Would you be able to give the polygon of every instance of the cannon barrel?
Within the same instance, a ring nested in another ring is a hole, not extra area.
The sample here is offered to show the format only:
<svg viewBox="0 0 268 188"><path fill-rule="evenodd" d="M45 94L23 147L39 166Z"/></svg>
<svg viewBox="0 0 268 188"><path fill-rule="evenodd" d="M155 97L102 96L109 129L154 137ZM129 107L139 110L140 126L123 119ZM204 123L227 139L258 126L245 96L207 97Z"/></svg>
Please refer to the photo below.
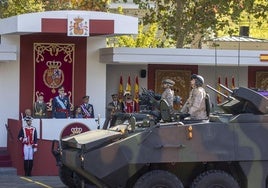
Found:
<svg viewBox="0 0 268 188"><path fill-rule="evenodd" d="M221 87L227 91L232 94L234 92L232 90L225 86L221 84L219 84L220 86Z"/></svg>
<svg viewBox="0 0 268 188"><path fill-rule="evenodd" d="M219 94L225 98L229 100L232 99L230 97L222 93L209 85L206 85L206 87L207 87L215 92Z"/></svg>

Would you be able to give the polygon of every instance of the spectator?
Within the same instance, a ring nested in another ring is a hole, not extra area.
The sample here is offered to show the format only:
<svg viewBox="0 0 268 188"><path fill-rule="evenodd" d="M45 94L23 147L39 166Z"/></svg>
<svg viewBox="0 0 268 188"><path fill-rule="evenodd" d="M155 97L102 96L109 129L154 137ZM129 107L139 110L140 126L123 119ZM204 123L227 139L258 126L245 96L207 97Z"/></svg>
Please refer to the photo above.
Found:
<svg viewBox="0 0 268 188"><path fill-rule="evenodd" d="M75 115L74 118L83 118L83 115L82 110L80 106L78 106L75 111Z"/></svg>
<svg viewBox="0 0 268 188"><path fill-rule="evenodd" d="M44 96L41 94L40 94L37 99L37 100L34 104L34 117L37 118L46 118L47 106L45 102L44 101Z"/></svg>

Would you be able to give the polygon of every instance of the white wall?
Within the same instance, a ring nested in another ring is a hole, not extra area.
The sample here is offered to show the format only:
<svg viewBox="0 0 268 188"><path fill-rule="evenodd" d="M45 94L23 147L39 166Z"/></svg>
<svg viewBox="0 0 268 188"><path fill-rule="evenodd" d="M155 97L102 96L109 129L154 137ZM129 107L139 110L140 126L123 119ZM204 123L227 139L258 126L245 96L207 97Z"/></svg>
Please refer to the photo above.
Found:
<svg viewBox="0 0 268 188"><path fill-rule="evenodd" d="M18 119L19 111L19 56L19 49L17 50L18 52L17 57L18 61L2 62L0 64L0 86L1 90L0 95L0 147L6 147L7 143L7 134L5 126L4 126L7 122L7 117L10 118ZM2 36L2 44L18 45L19 43L19 36L8 36L9 40L9 41L6 40L6 36Z"/></svg>
<svg viewBox="0 0 268 188"><path fill-rule="evenodd" d="M199 66L198 70L198 74L202 75L204 77L205 81L205 85L209 85L217 89L218 78L220 77L221 83L221 84L225 85L225 79L227 76L228 86L230 89L231 85L232 77L234 77L235 85L235 87L243 86L244 87L248 87L248 67L246 66L241 67L225 66ZM205 88L208 93L210 94L211 100L212 103L216 104L216 93L208 88ZM225 93L225 90L221 89L221 92Z"/></svg>
<svg viewBox="0 0 268 188"><path fill-rule="evenodd" d="M107 65L107 74L106 72L107 81L106 85L107 91L106 90L107 95L106 102L106 106L111 100L111 94L116 93L118 93L119 85L120 81L120 77L122 74L123 82L123 87L124 91L126 89L126 85L128 81L128 77L130 76L131 80L132 92L134 92L135 80L136 76L138 76L139 83L140 89L140 93L142 92L141 87L147 88L147 75L148 77L147 65ZM143 69L147 70L146 71L146 76L145 78L141 78L140 75L140 71Z"/></svg>
<svg viewBox="0 0 268 188"><path fill-rule="evenodd" d="M86 94L90 96L90 103L93 104L94 108L95 118L99 113L101 117L105 117L105 109L106 87L106 64L103 64L99 62L99 48L105 47L106 45L106 39L103 37L89 37L87 40L87 68L86 75L87 73L86 80Z"/></svg>
<svg viewBox="0 0 268 188"><path fill-rule="evenodd" d="M148 76L147 65L117 65L113 64L113 65L109 64L107 67L107 71L106 75L107 79L106 88L107 88L106 93L107 93L106 100L106 106L111 100L111 94L118 93L118 89L120 80L120 74L123 78L123 88L125 89L129 74L131 78L132 91L134 90L135 78L137 74L139 77L139 83L140 87L147 88L147 78ZM227 76L228 85L230 89L232 77L234 75L235 85L236 87L241 86L248 87L248 67L244 66L243 67L221 66L199 66L198 70L198 74L202 75L205 80L205 85L209 85L217 89L218 77L221 77L221 83L225 86L225 79ZM210 94L211 100L213 104L216 104L216 99L217 95L212 91L208 88L205 87L206 91ZM140 69L145 69L147 73L146 78L140 78ZM239 75L239 80L238 78Z"/></svg>

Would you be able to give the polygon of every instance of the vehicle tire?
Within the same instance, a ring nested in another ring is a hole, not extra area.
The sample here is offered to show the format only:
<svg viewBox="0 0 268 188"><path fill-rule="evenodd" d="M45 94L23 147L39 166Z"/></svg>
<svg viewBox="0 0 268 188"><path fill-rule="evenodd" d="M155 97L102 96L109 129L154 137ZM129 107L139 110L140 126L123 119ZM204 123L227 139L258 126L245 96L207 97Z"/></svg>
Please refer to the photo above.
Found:
<svg viewBox="0 0 268 188"><path fill-rule="evenodd" d="M75 187L75 184L73 178L73 173L70 169L63 165L64 166L60 166L59 169L59 176L61 180L67 187L71 188Z"/></svg>
<svg viewBox="0 0 268 188"><path fill-rule="evenodd" d="M135 184L133 188L182 188L184 187L182 183L177 176L167 171L161 170L154 170L149 172L148 172L139 178Z"/></svg>
<svg viewBox="0 0 268 188"><path fill-rule="evenodd" d="M229 174L221 170L210 170L201 174L195 179L190 187L191 188L238 188L240 187L237 181Z"/></svg>

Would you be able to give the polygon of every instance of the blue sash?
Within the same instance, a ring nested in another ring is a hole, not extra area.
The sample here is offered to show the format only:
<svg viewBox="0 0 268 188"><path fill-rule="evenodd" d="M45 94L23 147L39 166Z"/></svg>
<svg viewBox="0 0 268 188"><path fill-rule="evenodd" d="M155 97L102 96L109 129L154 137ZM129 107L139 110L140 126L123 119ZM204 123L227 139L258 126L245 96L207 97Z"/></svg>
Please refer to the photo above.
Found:
<svg viewBox="0 0 268 188"><path fill-rule="evenodd" d="M56 99L58 103L62 109L66 109L66 107L62 100L61 101L58 95L56 98Z"/></svg>

